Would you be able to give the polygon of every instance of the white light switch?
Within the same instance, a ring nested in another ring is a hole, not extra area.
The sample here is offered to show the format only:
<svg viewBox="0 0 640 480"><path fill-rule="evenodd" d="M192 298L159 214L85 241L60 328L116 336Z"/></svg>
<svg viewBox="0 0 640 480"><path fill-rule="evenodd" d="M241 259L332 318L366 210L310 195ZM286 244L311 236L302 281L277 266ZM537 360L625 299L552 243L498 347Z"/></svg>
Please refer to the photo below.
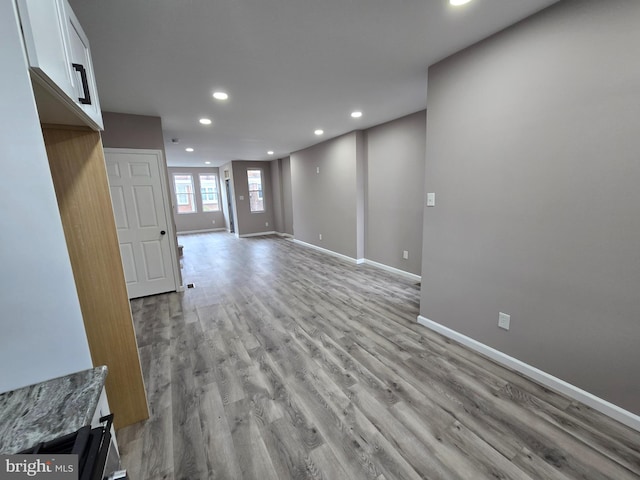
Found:
<svg viewBox="0 0 640 480"><path fill-rule="evenodd" d="M427 193L427 207L431 207L435 206L435 193L431 192L432 193Z"/></svg>
<svg viewBox="0 0 640 480"><path fill-rule="evenodd" d="M244 200L244 196L240 195L239 198L239 200Z"/></svg>

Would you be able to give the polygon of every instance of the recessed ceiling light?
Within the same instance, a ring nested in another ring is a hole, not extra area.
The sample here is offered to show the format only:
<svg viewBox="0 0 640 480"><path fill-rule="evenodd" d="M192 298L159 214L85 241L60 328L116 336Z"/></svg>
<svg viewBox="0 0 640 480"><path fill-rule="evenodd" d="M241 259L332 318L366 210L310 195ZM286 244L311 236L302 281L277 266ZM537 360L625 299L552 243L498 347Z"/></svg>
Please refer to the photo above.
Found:
<svg viewBox="0 0 640 480"><path fill-rule="evenodd" d="M210 163L212 162L208 161L203 162L207 165L212 164Z"/></svg>
<svg viewBox="0 0 640 480"><path fill-rule="evenodd" d="M323 135L324 131L321 129L316 129L314 132L315 135Z"/></svg>
<svg viewBox="0 0 640 480"><path fill-rule="evenodd" d="M271 150L266 153L269 155L273 155L274 153L274 151L271 151Z"/></svg>
<svg viewBox="0 0 640 480"><path fill-rule="evenodd" d="M188 152L193 152L194 150L194 148L190 147L185 148L185 151Z"/></svg>
<svg viewBox="0 0 640 480"><path fill-rule="evenodd" d="M208 118L200 118L198 122L204 125L210 125L212 122L212 120Z"/></svg>
<svg viewBox="0 0 640 480"><path fill-rule="evenodd" d="M216 99L220 100L224 100L228 99L228 94L224 92L218 91L213 93L213 97Z"/></svg>
<svg viewBox="0 0 640 480"><path fill-rule="evenodd" d="M355 111L351 113L351 117L355 118L359 118L362 117L362 112L360 111Z"/></svg>
<svg viewBox="0 0 640 480"><path fill-rule="evenodd" d="M472 0L449 0L450 4L454 6L460 6L468 3Z"/></svg>

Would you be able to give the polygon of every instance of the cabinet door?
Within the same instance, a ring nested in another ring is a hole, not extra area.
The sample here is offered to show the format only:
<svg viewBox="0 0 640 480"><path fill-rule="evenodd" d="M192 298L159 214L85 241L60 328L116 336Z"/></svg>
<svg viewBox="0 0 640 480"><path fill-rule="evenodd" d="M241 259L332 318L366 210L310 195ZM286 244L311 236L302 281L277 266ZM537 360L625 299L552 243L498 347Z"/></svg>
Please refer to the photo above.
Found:
<svg viewBox="0 0 640 480"><path fill-rule="evenodd" d="M54 87L63 95L70 97L74 96L73 78L69 69L70 61L68 57L65 38L66 24L62 3L57 1L27 0L18 0L18 6L27 56L32 71L49 87Z"/></svg>
<svg viewBox="0 0 640 480"><path fill-rule="evenodd" d="M77 18L67 2L65 2L65 11L66 27L68 38L68 49L71 71L75 77L73 80L75 95L73 98L82 110L102 129L103 125L101 114L88 39L83 31Z"/></svg>
<svg viewBox="0 0 640 480"><path fill-rule="evenodd" d="M66 0L17 0L25 47L33 81L45 89L36 88L34 92L41 120L45 123L83 125L87 125L96 130L101 130L103 126L88 41L75 15Z"/></svg>

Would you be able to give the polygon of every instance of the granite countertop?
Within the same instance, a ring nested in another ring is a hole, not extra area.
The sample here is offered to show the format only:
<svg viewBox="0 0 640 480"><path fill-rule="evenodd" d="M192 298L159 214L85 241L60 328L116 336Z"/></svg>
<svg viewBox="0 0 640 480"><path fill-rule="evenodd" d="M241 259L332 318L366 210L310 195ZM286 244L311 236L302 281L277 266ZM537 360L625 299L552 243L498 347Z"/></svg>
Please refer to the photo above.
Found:
<svg viewBox="0 0 640 480"><path fill-rule="evenodd" d="M0 454L12 454L44 441L50 440L75 431L86 425L90 425L97 407L107 374L107 366L101 366L0 394Z"/></svg>

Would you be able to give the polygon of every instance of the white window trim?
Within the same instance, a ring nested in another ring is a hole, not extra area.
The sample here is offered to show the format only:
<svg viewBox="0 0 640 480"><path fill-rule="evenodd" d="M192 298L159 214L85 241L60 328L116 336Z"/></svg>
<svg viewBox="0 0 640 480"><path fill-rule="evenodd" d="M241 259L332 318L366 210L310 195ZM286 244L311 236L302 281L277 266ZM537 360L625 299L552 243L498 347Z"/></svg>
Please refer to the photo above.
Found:
<svg viewBox="0 0 640 480"><path fill-rule="evenodd" d="M220 190L220 185L219 181L218 174L214 173L199 173L197 174L200 191L200 198L202 205L202 213L213 213L222 211L221 197ZM212 192L202 193L202 176L213 176L214 178L215 187L211 187L216 191ZM217 197L217 203L218 209L214 210L205 211L205 205L212 205L215 203L206 203L203 195L214 195L214 193Z"/></svg>
<svg viewBox="0 0 640 480"><path fill-rule="evenodd" d="M196 193L195 175L190 172L172 172L171 176L173 184L174 195L175 205L176 206L175 210L176 214L181 215L189 215L199 213L198 209L198 205L195 191ZM180 206L184 206L186 204L180 204L178 200L178 195L191 195L188 193L178 193L175 178L177 176L191 176L191 184L193 192L191 194L193 198L193 204L194 210L187 212L180 212L179 209Z"/></svg>
<svg viewBox="0 0 640 480"><path fill-rule="evenodd" d="M247 167L247 185L249 189L248 192L250 211L250 213L255 214L259 214L267 212L266 211L265 192L265 181L264 169L260 167ZM262 192L262 203L263 207L262 210L251 210L251 192L248 175L248 171L253 171L256 170L260 172L261 186L261 190L254 190L252 191Z"/></svg>

